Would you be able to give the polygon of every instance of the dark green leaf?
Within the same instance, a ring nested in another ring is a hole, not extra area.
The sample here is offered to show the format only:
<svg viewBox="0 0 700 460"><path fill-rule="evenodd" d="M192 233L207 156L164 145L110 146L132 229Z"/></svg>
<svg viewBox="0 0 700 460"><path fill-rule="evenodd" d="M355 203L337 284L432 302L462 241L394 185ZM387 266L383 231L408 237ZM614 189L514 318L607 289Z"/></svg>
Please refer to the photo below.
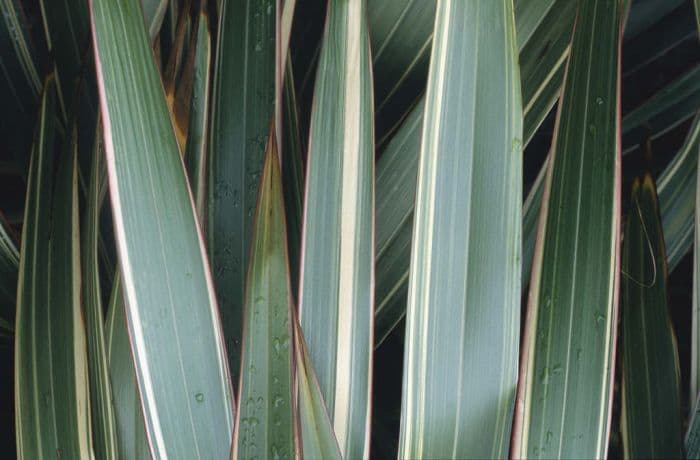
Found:
<svg viewBox="0 0 700 460"><path fill-rule="evenodd" d="M620 162L618 118L619 47L621 20L618 2L593 0L580 2L554 140L549 159L528 304L514 433L513 456L532 458L593 458L605 456L609 433L617 309L617 284L620 219Z"/></svg>
<svg viewBox="0 0 700 460"><path fill-rule="evenodd" d="M661 224L655 186L651 177L647 174L641 184L637 179L632 187L632 197L625 227L622 260L621 298L622 302L622 350L623 354L622 381L622 428L625 458L683 458L683 449L680 422L680 374L676 344L667 303L667 269Z"/></svg>
<svg viewBox="0 0 700 460"><path fill-rule="evenodd" d="M276 8L274 0L265 0L250 2L223 0L221 4L216 56L209 143L207 217L207 246L211 260L217 297L221 305L221 317L233 381L237 382L241 350L242 315L244 298L245 270L247 266L253 217L269 124L274 114L276 33Z"/></svg>

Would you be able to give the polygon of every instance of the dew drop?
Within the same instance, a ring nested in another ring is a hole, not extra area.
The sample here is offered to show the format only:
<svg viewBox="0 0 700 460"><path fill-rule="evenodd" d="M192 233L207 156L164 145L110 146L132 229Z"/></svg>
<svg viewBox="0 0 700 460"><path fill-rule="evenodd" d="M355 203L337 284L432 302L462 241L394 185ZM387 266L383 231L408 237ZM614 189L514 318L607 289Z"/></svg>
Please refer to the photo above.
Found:
<svg viewBox="0 0 700 460"><path fill-rule="evenodd" d="M604 101L601 97L597 97L596 99L596 103L597 105L601 105L605 102Z"/></svg>
<svg viewBox="0 0 700 460"><path fill-rule="evenodd" d="M200 392L195 395L195 398L197 402L202 403L204 400L204 394Z"/></svg>
<svg viewBox="0 0 700 460"><path fill-rule="evenodd" d="M516 137L517 138L513 138L512 145L513 150L519 151L521 149L522 143L521 139Z"/></svg>
<svg viewBox="0 0 700 460"><path fill-rule="evenodd" d="M281 343L279 338L275 337L272 341L272 345L275 352L276 356L279 356L280 354L281 347Z"/></svg>
<svg viewBox="0 0 700 460"><path fill-rule="evenodd" d="M597 325L599 325L605 321L605 315L599 312L596 312L595 315L595 320Z"/></svg>
<svg viewBox="0 0 700 460"><path fill-rule="evenodd" d="M284 399L280 396L276 396L274 400L274 407L279 407L284 403Z"/></svg>

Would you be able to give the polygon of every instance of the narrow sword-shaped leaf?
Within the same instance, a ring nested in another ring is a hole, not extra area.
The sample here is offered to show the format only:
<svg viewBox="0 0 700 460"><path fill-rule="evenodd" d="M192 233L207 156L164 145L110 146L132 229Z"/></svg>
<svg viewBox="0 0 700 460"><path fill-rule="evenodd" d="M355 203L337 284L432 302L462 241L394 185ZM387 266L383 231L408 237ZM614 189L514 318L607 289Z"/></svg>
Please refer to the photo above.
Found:
<svg viewBox="0 0 700 460"><path fill-rule="evenodd" d="M75 138L68 138L54 185L52 178L53 170L54 123L57 115L55 100L56 85L52 76L46 80L41 103L30 168L20 257L15 335L15 398L17 446L19 458L88 458L92 455L85 333L80 304L80 278L76 146Z"/></svg>
<svg viewBox="0 0 700 460"><path fill-rule="evenodd" d="M294 330L297 384L298 392L299 426L303 449L303 458L314 460L338 460L342 458L334 432L309 355L307 347L298 320L294 317Z"/></svg>
<svg viewBox="0 0 700 460"><path fill-rule="evenodd" d="M233 458L249 459L261 457L270 458L296 458L295 425L293 391L293 372L292 311L293 305L289 273L283 195L278 153L275 142L275 131L271 127L261 180L253 234L245 297L244 323L239 392L239 409L233 443Z"/></svg>
<svg viewBox="0 0 700 460"><path fill-rule="evenodd" d="M659 176L658 189L669 270L673 271L683 257L692 246L693 239L697 158L697 148L700 143L700 117L696 116L683 145ZM525 201L523 212L523 279L529 280L537 230L537 222L544 189L543 178L547 169L543 166Z"/></svg>
<svg viewBox="0 0 700 460"><path fill-rule="evenodd" d="M375 344L380 345L405 314L411 244L411 237L418 157L421 143L421 132L424 98L421 98L402 123L377 162L377 210L376 273L377 285L375 317ZM561 39L571 35L571 23L575 11L571 10L570 0L558 0L552 9L540 11L547 14L539 18L535 32L521 37L529 37L530 41L517 43L520 49L520 62L528 64L521 75L522 85L529 85L532 89L526 93L531 99L524 99L523 141L526 145L559 96L559 90L563 76L564 64L568 55L568 39ZM524 230L536 222L539 209L539 201L528 200L525 205ZM522 234L526 241L531 240L532 244L523 248L524 261L531 260L535 224L529 231ZM526 27L532 19L528 9L523 7L520 18L516 13L516 31L522 23ZM536 87L535 73L543 79L541 88ZM532 56L541 57L542 67L538 67ZM529 274L529 261L524 266L524 273ZM541 72L546 63L551 72ZM569 24L568 30L559 23ZM552 31L558 31L559 35L552 35ZM548 45L554 39L554 45Z"/></svg>
<svg viewBox="0 0 700 460"><path fill-rule="evenodd" d="M197 458L223 457L229 453L233 423L232 391L215 297L193 203L162 88L136 0L118 2L91 0L91 7L94 44L113 218L127 309L127 318L140 394L151 452L154 457Z"/></svg>
<svg viewBox="0 0 700 460"><path fill-rule="evenodd" d="M112 393L119 453L123 459L144 460L151 458L136 380L136 376L131 352L121 280L118 269L115 275L107 311L107 317L105 325L105 345L109 366L109 371Z"/></svg>
<svg viewBox="0 0 700 460"><path fill-rule="evenodd" d="M102 185L106 180L106 172L103 157L102 140L99 121L95 130L95 141L89 183L87 209L85 215L82 254L83 283L82 287L83 309L87 332L89 380L94 449L96 457L103 459L118 459L116 434L107 356L105 351L104 318L99 266L99 218L102 201L100 195Z"/></svg>
<svg viewBox="0 0 700 460"><path fill-rule="evenodd" d="M646 175L641 183L637 178L632 187L632 197L625 227L622 260L621 300L623 365L622 370L622 429L625 458L683 458L683 450L680 420L680 374L675 337L667 304L667 269L661 224L655 186L650 175Z"/></svg>
<svg viewBox="0 0 700 460"><path fill-rule="evenodd" d="M221 306L221 316L230 368L235 383L240 366L241 340L245 276L248 259L254 209L263 161L269 123L274 115L276 46L276 0L265 0L252 2L239 0L222 0L220 10L209 138L207 218L207 246L211 260L217 296Z"/></svg>
<svg viewBox="0 0 700 460"><path fill-rule="evenodd" d="M407 309L403 388L399 458L504 458L508 451L517 374L520 303L520 248L522 167L522 112L512 0L469 2L447 1L438 4L423 125Z"/></svg>
<svg viewBox="0 0 700 460"><path fill-rule="evenodd" d="M700 35L700 0L694 0L694 7L698 32Z"/></svg>
<svg viewBox="0 0 700 460"><path fill-rule="evenodd" d="M19 259L20 258L13 233L3 215L0 212L0 332L11 335L14 328L13 326L15 315L17 284Z"/></svg>
<svg viewBox="0 0 700 460"><path fill-rule="evenodd" d="M512 455L517 458L593 458L605 456L609 432L614 366L620 212L619 77L620 10L618 2L593 0L579 3L572 47L549 160L529 295L514 431Z"/></svg>
<svg viewBox="0 0 700 460"><path fill-rule="evenodd" d="M207 158L206 139L209 120L211 68L211 33L208 15L205 8L206 2L202 1L196 27L196 32L193 38L192 52L194 53L194 72L190 103L189 125L185 150L185 161L187 168L189 180L200 222L204 223L206 196L206 164Z"/></svg>
<svg viewBox="0 0 700 460"><path fill-rule="evenodd" d="M374 272L374 147L372 86L365 0L350 2L329 2L314 95L307 167L299 295L300 321L307 342L312 363L344 458L367 458L369 454L369 432L372 359Z"/></svg>
<svg viewBox="0 0 700 460"><path fill-rule="evenodd" d="M369 22L374 55L373 62L378 125L379 145L384 146L391 133L398 127L396 122L404 117L424 89L427 76L436 3L417 0L398 2L390 0L371 0L368 5ZM515 3L516 30L518 47L521 53L521 76L523 80L523 98L527 109L531 91L538 92L550 82L551 75L543 80L543 75L550 71L551 65L537 65L537 62L556 62L562 59L562 52L568 47L573 17L572 8L576 3L570 0L520 0ZM544 98L551 101L543 114L531 113L536 118L543 118L555 102L551 98ZM559 75L555 95L562 81ZM531 134L525 129L526 141ZM562 61L556 65L561 69ZM549 23L544 28L543 21ZM528 65L529 60L535 65Z"/></svg>

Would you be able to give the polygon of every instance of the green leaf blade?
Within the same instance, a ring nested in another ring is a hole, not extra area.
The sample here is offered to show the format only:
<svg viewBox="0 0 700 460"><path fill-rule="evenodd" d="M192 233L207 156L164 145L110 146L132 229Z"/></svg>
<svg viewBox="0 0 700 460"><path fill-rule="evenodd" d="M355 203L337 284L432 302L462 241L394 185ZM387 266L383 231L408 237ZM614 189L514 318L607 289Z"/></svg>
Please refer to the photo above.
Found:
<svg viewBox="0 0 700 460"><path fill-rule="evenodd" d="M374 159L372 87L365 1L329 3L314 95L308 156L299 297L301 324L322 394L332 420L341 453L348 458L367 458L369 454L369 422L372 360L374 255L373 250Z"/></svg>
<svg viewBox="0 0 700 460"><path fill-rule="evenodd" d="M655 187L651 176L646 175L641 185L637 179L632 187L632 201L625 228L622 261L623 270L621 291L622 305L622 344L623 348L622 419L623 444L626 458L683 458L683 450L680 421L680 372L675 338L667 303L667 270L663 238Z"/></svg>
<svg viewBox="0 0 700 460"><path fill-rule="evenodd" d="M500 458L507 457L517 374L520 286L520 255L522 164L522 113L513 6L512 1L442 2L438 6L425 110L418 177L407 312L401 428L399 458Z"/></svg>
<svg viewBox="0 0 700 460"><path fill-rule="evenodd" d="M108 174L116 237L127 308L127 317L140 393L152 455L170 455L186 458L228 455L231 443L234 405L230 378L212 283L192 200L161 84L136 0L116 3L102 0L93 0L91 4L94 44L103 121Z"/></svg>
<svg viewBox="0 0 700 460"><path fill-rule="evenodd" d="M380 345L405 314L410 254L410 244L416 183L417 160L421 144L421 127L424 102L422 97L411 110L386 146L377 163L377 236L376 245L377 263L376 346ZM575 9L571 0L558 0L548 9L538 0L526 2L515 11L516 31L526 28L535 28L532 33L518 35L519 60L521 68L520 78L523 91L523 146L527 144L559 97L569 46ZM540 201L527 198L533 204L525 207L523 234L525 239L523 252L524 274L528 275Z"/></svg>
<svg viewBox="0 0 700 460"><path fill-rule="evenodd" d="M217 296L221 305L221 317L233 380L237 383L240 366L242 319L246 267L248 263L253 217L264 156L269 124L275 112L276 4L274 0L247 2L225 0L220 3L220 16L215 64L209 144L208 185L207 247L211 261Z"/></svg>
<svg viewBox="0 0 700 460"><path fill-rule="evenodd" d="M87 354L80 302L80 275L76 146L73 139L68 140L54 184L52 179L56 88L53 77L48 77L41 103L30 168L19 272L16 325L15 360L15 400L18 455L23 458L63 457L70 458L88 458L92 454L87 373Z"/></svg>
<svg viewBox="0 0 700 460"><path fill-rule="evenodd" d="M513 456L538 458L561 457L603 457L606 453L610 419L617 310L617 281L620 207L619 96L618 92L620 15L617 2L595 0L580 2L577 21L553 146L550 155L529 297L514 436Z"/></svg>
<svg viewBox="0 0 700 460"><path fill-rule="evenodd" d="M239 393L240 404L234 436L234 458L251 459L261 456L267 458L291 458L296 456L295 425L293 394L293 375L292 298L289 274L284 207L279 159L274 139L274 130L271 129L268 150L262 173L259 196L251 245L250 265L248 273L244 319L241 378Z"/></svg>

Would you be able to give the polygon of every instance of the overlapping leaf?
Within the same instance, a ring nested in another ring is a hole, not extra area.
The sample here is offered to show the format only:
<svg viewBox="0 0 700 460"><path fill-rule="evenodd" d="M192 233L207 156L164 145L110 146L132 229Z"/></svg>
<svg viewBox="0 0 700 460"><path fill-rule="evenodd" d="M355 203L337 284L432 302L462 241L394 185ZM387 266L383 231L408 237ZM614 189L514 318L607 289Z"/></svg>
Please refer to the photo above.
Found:
<svg viewBox="0 0 700 460"><path fill-rule="evenodd" d="M297 447L293 394L293 362L292 311L293 307L289 274L284 208L279 160L273 128L271 129L262 175L251 245L250 265L247 278L244 318L239 397L240 404L234 436L234 457L248 459L260 456L268 458L292 458Z"/></svg>
<svg viewBox="0 0 700 460"><path fill-rule="evenodd" d="M217 306L193 203L161 84L136 0L121 2L93 0L91 6L94 43L103 120L106 158L115 231L127 308L127 320L141 399L151 451L154 456L176 456L181 458L220 457L229 454L233 424L232 391Z"/></svg>
<svg viewBox="0 0 700 460"><path fill-rule="evenodd" d="M245 271L248 264L248 249L250 244L254 209L263 161L269 123L274 114L276 41L276 2L272 0L249 2L224 0L220 2L218 36L212 97L212 115L209 132L208 189L207 246L211 260L217 296L221 306L221 315L230 367L235 382L239 367L241 348L242 316L244 297Z"/></svg>

